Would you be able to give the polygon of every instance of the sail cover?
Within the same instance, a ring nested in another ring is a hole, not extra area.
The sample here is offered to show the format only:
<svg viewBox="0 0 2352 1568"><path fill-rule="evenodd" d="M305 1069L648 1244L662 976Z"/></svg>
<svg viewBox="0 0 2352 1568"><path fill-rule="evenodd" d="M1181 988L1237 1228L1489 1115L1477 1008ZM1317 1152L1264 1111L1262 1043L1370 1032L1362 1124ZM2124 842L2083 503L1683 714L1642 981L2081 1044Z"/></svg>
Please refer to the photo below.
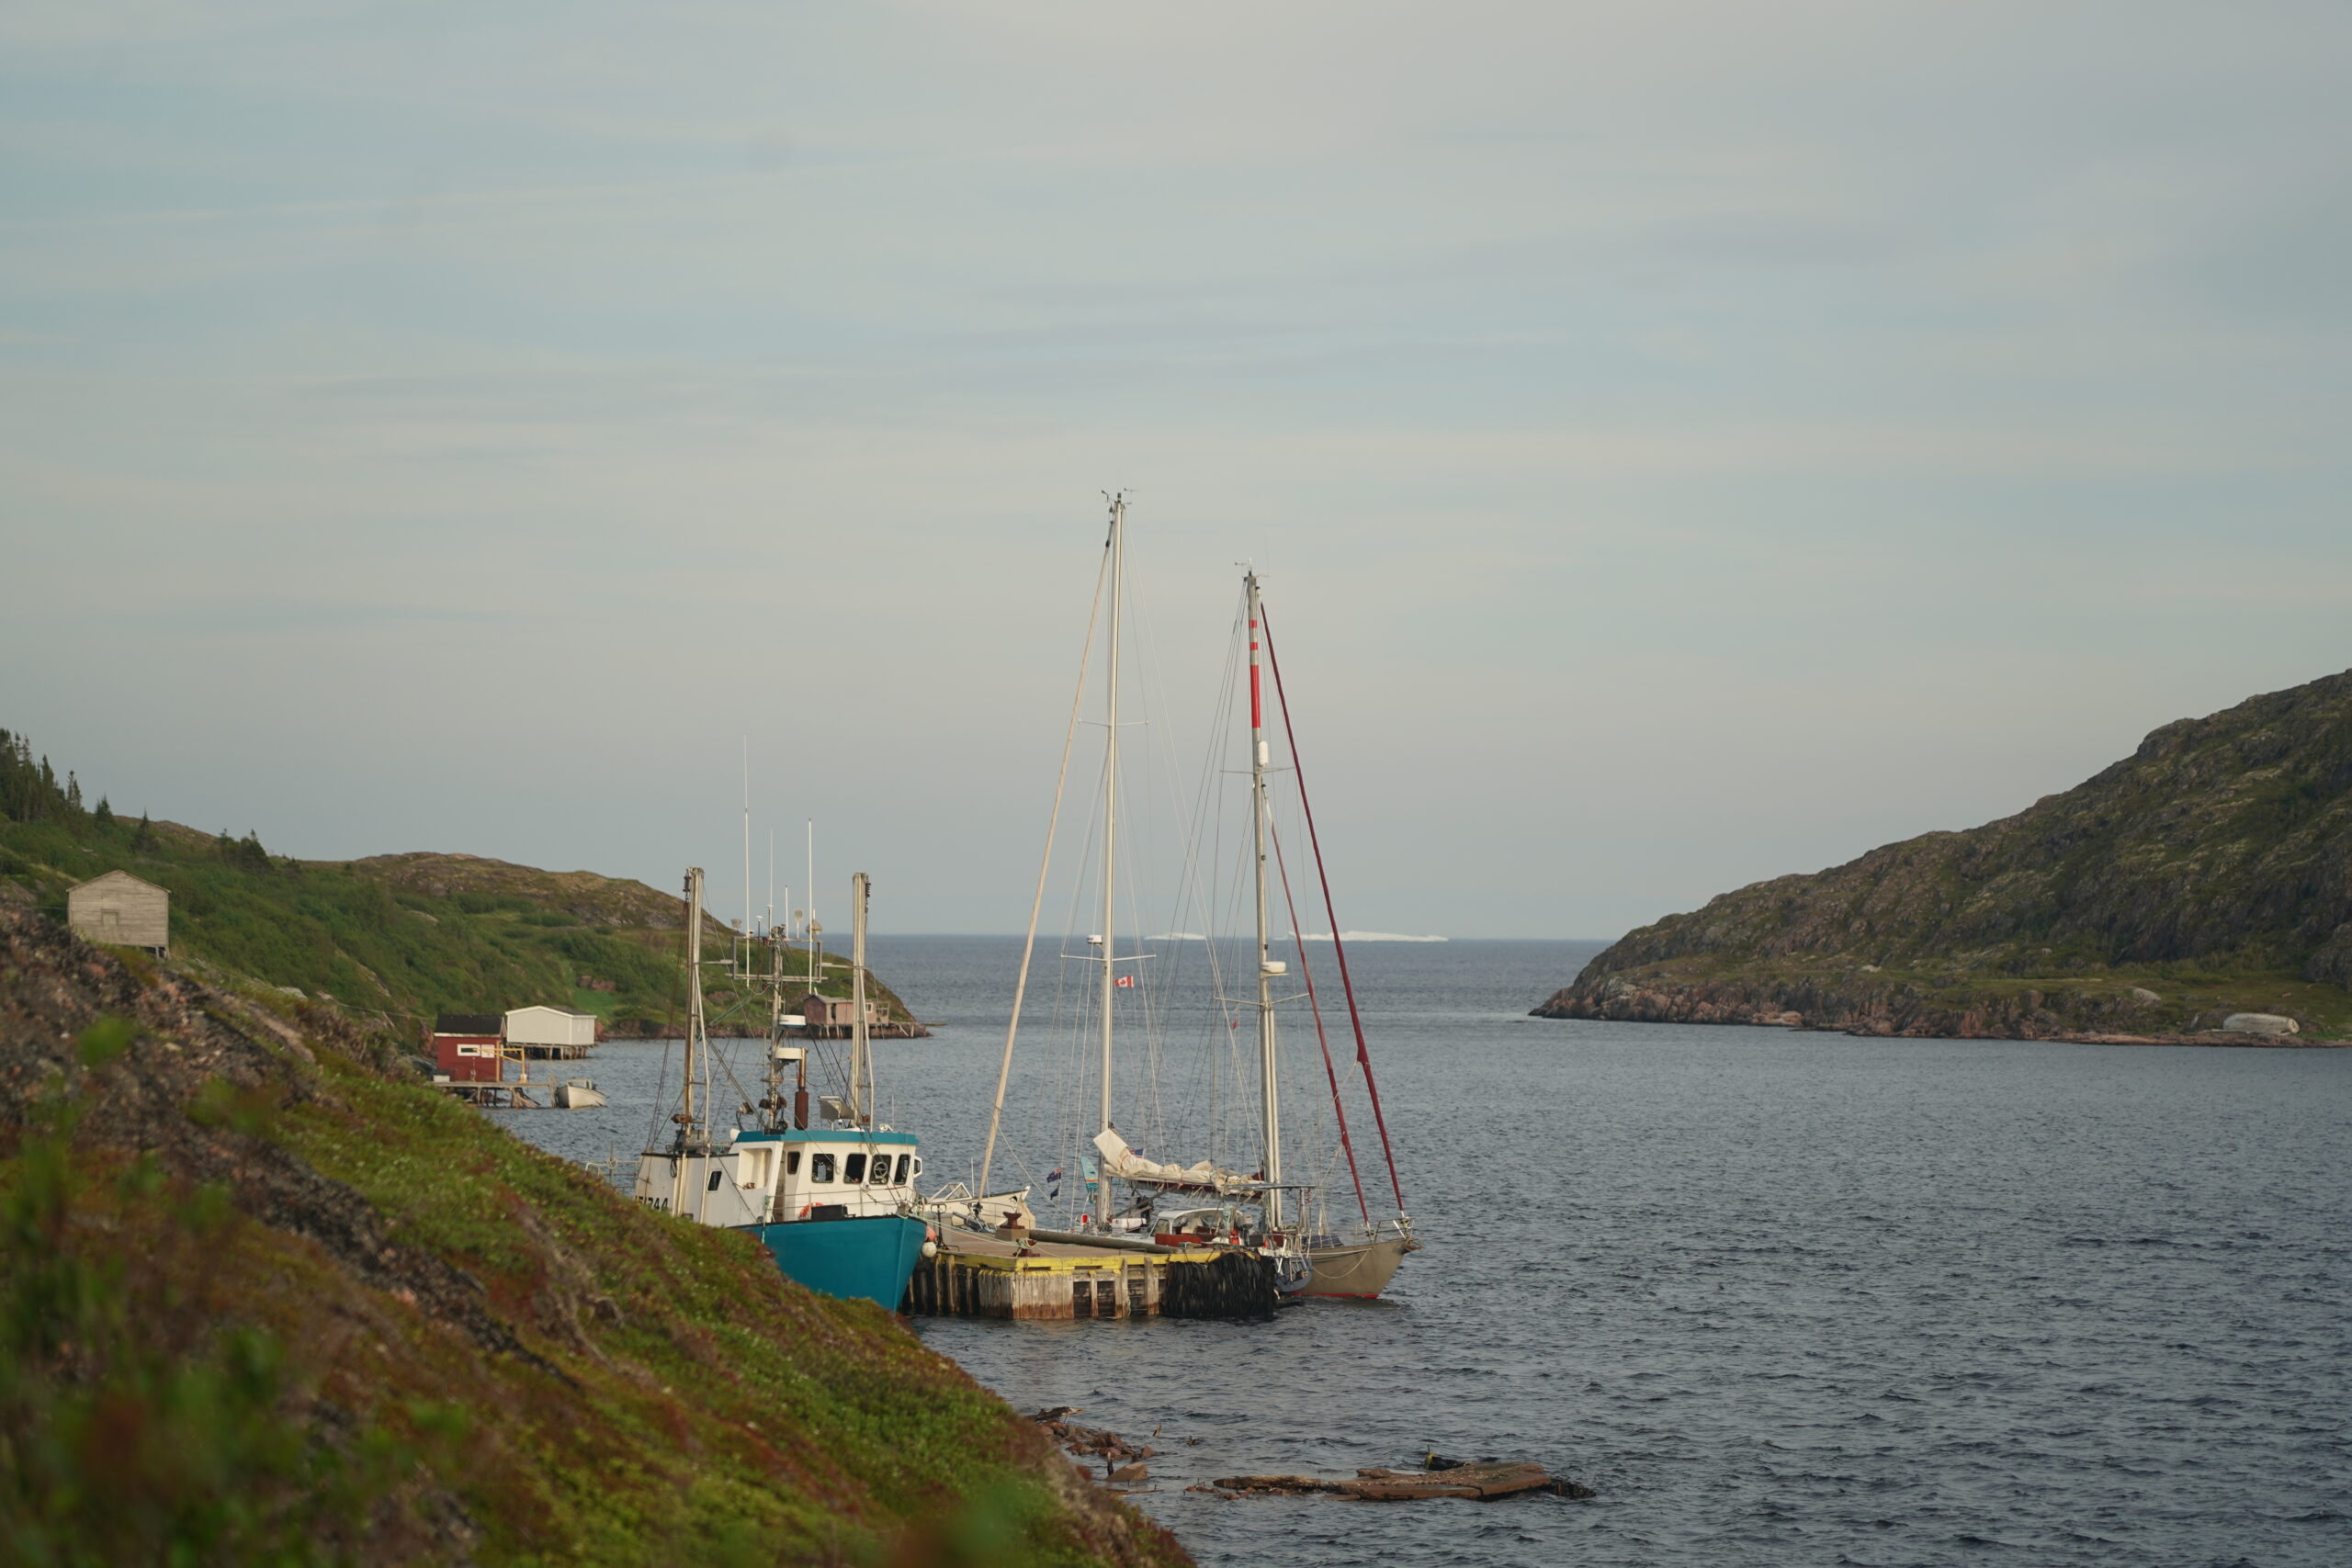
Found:
<svg viewBox="0 0 2352 1568"><path fill-rule="evenodd" d="M1129 1183L1218 1193L1262 1190L1263 1183L1249 1176L1214 1167L1204 1159L1188 1168L1152 1161L1136 1153L1114 1129L1099 1132L1093 1141L1110 1174Z"/></svg>

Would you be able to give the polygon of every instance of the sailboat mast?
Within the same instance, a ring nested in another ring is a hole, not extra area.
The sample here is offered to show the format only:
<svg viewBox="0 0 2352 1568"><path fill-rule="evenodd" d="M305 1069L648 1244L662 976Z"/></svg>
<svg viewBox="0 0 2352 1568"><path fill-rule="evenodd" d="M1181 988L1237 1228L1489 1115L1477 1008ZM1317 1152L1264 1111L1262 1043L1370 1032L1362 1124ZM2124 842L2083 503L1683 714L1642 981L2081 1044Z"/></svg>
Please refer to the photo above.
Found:
<svg viewBox="0 0 2352 1568"><path fill-rule="evenodd" d="M853 875L853 990L852 1052L849 1078L851 1121L857 1126L865 1126L871 1118L871 1057L866 1010L866 941L869 885L867 874L862 872Z"/></svg>
<svg viewBox="0 0 2352 1568"><path fill-rule="evenodd" d="M1253 570L1245 574L1246 605L1250 643L1250 764L1254 862L1258 1003L1264 1179L1271 1184L1281 1183L1280 1112L1270 933L1268 861L1269 807L1266 780L1269 749L1264 734L1261 690L1259 581ZM1277 1187L1267 1193L1266 1213L1269 1229L1281 1229L1283 1222L1282 1193Z"/></svg>
<svg viewBox="0 0 2352 1568"><path fill-rule="evenodd" d="M1123 587L1124 493L1111 500L1111 597L1108 638L1102 926L1100 1132L1113 1129L1113 1053L1115 982L1114 903L1117 766L1119 734L1119 669Z"/></svg>

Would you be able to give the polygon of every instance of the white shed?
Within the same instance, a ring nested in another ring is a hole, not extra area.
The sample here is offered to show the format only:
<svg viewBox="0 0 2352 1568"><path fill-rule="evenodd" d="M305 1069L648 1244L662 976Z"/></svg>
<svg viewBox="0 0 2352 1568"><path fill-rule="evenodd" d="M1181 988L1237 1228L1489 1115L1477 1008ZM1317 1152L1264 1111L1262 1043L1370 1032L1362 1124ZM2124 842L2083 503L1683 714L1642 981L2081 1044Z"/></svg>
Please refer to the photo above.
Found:
<svg viewBox="0 0 2352 1568"><path fill-rule="evenodd" d="M168 891L119 869L71 888L67 896L68 924L88 940L117 945L141 947L162 954L168 947Z"/></svg>
<svg viewBox="0 0 2352 1568"><path fill-rule="evenodd" d="M564 1048L568 1051L582 1050L596 1044L597 1015L569 1008L548 1005L532 1005L510 1010L504 1016L504 1038L509 1046Z"/></svg>

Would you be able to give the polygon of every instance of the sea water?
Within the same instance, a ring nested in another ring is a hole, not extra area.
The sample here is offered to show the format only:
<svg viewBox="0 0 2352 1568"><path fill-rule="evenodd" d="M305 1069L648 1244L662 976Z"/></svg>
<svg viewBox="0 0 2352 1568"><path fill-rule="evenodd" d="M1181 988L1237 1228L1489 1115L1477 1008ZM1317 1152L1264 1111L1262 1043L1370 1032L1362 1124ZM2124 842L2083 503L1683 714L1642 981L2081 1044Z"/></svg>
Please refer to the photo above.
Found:
<svg viewBox="0 0 2352 1568"><path fill-rule="evenodd" d="M1059 1404L1157 1450L1146 1506L1206 1563L1354 1564L2340 1564L2352 1562L2351 1052L1871 1040L1785 1031L1540 1021L1524 1015L1594 952L1594 943L1458 942L1350 948L1408 1205L1426 1242L1379 1303L1310 1302L1265 1323L915 1321L922 1337L1023 1410ZM876 938L873 964L937 1033L876 1046L885 1118L921 1135L934 1180L968 1175L985 1134L1020 943L1001 938ZM1372 1505L1308 1498L1227 1500L1183 1488L1223 1474L1412 1465L1430 1453L1535 1460L1597 1488L1598 1498ZM601 1111L494 1113L518 1133L573 1157L632 1156L663 1111L656 1082L677 1072L674 1046L623 1043L549 1071L597 1077L614 1101ZM1017 1061L1008 1145L1040 1120L1057 1071L1043 1043ZM1386 1184L1375 1134L1356 1128L1368 1183ZM732 1048L729 1066L755 1100L756 1047ZM1035 983L1051 1013L1055 963Z"/></svg>

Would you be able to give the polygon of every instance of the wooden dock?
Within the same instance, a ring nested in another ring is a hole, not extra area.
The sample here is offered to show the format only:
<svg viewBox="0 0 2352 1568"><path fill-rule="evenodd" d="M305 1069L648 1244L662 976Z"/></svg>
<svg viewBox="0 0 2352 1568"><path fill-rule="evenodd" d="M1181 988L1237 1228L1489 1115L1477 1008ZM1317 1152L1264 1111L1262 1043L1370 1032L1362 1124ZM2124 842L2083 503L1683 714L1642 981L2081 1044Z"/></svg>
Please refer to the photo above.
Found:
<svg viewBox="0 0 2352 1568"><path fill-rule="evenodd" d="M436 1081L432 1086L447 1091L468 1103L482 1108L514 1110L551 1108L553 1102L537 1098L533 1091L537 1089L552 1091L553 1086L494 1080Z"/></svg>
<svg viewBox="0 0 2352 1568"><path fill-rule="evenodd" d="M941 1234L937 1254L919 1264L910 1282L906 1309L916 1314L999 1318L1023 1321L1159 1316L1212 1319L1271 1318L1277 1303L1272 1261L1254 1254L1213 1247L1125 1249L946 1230Z"/></svg>

